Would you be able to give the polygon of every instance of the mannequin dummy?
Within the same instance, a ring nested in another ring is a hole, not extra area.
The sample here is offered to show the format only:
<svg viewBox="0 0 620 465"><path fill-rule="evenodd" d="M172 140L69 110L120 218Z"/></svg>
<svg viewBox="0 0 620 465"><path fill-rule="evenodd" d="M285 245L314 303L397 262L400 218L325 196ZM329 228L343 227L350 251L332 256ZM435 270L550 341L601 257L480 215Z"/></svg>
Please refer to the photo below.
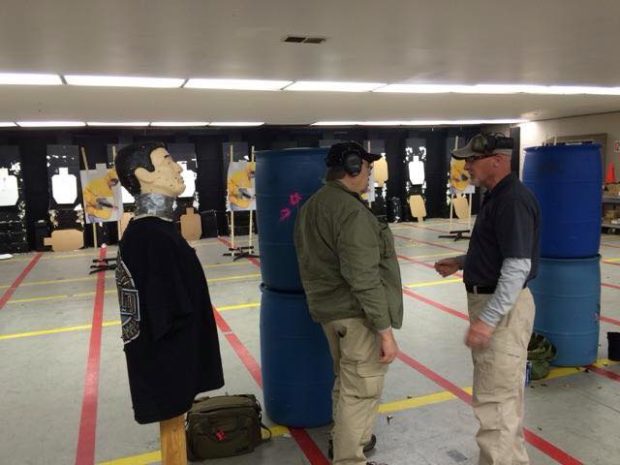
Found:
<svg viewBox="0 0 620 465"><path fill-rule="evenodd" d="M175 199L185 188L181 175L181 167L175 162L161 143L143 143L128 146L119 151L115 164L120 182L136 199L135 217L128 225L119 244L118 264L116 277L122 322L122 335L127 362L130 387L135 419L140 424L160 421L162 459L164 465L187 465L184 425L184 413L188 411L197 393L220 388L224 384L217 332L208 290L202 267L194 251L178 232L174 219Z"/></svg>

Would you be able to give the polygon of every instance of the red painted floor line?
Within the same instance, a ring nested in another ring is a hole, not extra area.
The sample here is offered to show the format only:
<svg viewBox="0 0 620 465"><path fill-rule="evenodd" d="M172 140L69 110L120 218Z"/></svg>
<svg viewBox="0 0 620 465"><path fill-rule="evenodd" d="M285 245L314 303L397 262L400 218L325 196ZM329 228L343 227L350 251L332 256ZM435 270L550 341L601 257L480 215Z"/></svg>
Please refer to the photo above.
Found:
<svg viewBox="0 0 620 465"><path fill-rule="evenodd" d="M222 332L228 341L229 343L258 385L262 388L262 376L260 367L258 363L231 329L219 312L214 307L214 314L217 326Z"/></svg>
<svg viewBox="0 0 620 465"><path fill-rule="evenodd" d="M416 223L398 223L401 225L408 226L406 227L414 228L422 230L426 230L440 233L446 235L444 234L449 234L449 230L443 230L430 227L422 226Z"/></svg>
<svg viewBox="0 0 620 465"><path fill-rule="evenodd" d="M246 257L246 259L256 266L260 268L260 262L257 258L253 257ZM232 245L232 244L229 240L225 239L222 237L218 237L218 240L222 243L226 245L229 249Z"/></svg>
<svg viewBox="0 0 620 465"><path fill-rule="evenodd" d="M467 321L470 320L466 314L429 299L417 293L403 287L403 293L410 297L417 299L444 312L452 315ZM615 381L620 381L620 377L614 372L604 369L605 368L592 367L591 371L599 375L606 377ZM620 321L601 316L600 319L602 321L611 322L616 324L620 324Z"/></svg>
<svg viewBox="0 0 620 465"><path fill-rule="evenodd" d="M615 381L620 382L620 375L610 370L608 370L591 365L590 365L586 367L584 367L588 370L597 374L608 378Z"/></svg>
<svg viewBox="0 0 620 465"><path fill-rule="evenodd" d="M620 291L620 286L612 284L606 283L602 283L601 285L602 287L606 287L615 289L619 289Z"/></svg>
<svg viewBox="0 0 620 465"><path fill-rule="evenodd" d="M415 238L393 234L393 236L411 242L416 242L427 245L441 248L446 249L464 254L467 252L463 250L437 243L418 239L419 238Z"/></svg>
<svg viewBox="0 0 620 465"><path fill-rule="evenodd" d="M229 342L258 385L262 388L262 377L261 370L259 365L252 355L238 338L224 319L216 310L214 313L217 325ZM312 465L329 465L330 463L317 445L307 432L303 429L296 429L290 428L291 435L295 440L305 456ZM256 267L260 266L258 261L254 259L249 259ZM229 242L222 238L217 238L223 243L230 247Z"/></svg>
<svg viewBox="0 0 620 465"><path fill-rule="evenodd" d="M620 320L618 320L611 318L603 316L600 316L600 321L601 321L615 325L616 325L620 326Z"/></svg>
<svg viewBox="0 0 620 465"><path fill-rule="evenodd" d="M471 405L471 395L427 367L423 365L405 353L400 352L398 356L400 360L443 388L465 402ZM527 442L538 449L543 453L562 465L582 465L583 463L526 428L524 428L524 434Z"/></svg>
<svg viewBox="0 0 620 465"><path fill-rule="evenodd" d="M469 322L469 317L464 313L434 301L406 288L403 288L403 293L410 297L418 300L436 308L444 312L462 319Z"/></svg>
<svg viewBox="0 0 620 465"><path fill-rule="evenodd" d="M0 310L5 306L21 283L38 262L42 255L42 253L38 251L31 260L10 286L3 294L0 298Z"/></svg>
<svg viewBox="0 0 620 465"><path fill-rule="evenodd" d="M620 248L620 245L617 245L604 242L601 242L601 246L603 246L613 248Z"/></svg>
<svg viewBox="0 0 620 465"><path fill-rule="evenodd" d="M429 263L409 257L402 255L397 255L398 258L404 260L408 261L412 263L420 265L430 269L435 269L434 264ZM462 277L462 273L460 272L456 272L458 273L454 273L454 276L463 278Z"/></svg>
<svg viewBox="0 0 620 465"><path fill-rule="evenodd" d="M85 380L78 440L75 465L93 465L95 458L95 450L99 377L103 312L105 292L105 272L100 272L97 276L93 315ZM99 253L100 261L106 257L107 248L100 248Z"/></svg>
<svg viewBox="0 0 620 465"><path fill-rule="evenodd" d="M602 263L615 266L620 266L620 263L608 261L609 260L602 260Z"/></svg>

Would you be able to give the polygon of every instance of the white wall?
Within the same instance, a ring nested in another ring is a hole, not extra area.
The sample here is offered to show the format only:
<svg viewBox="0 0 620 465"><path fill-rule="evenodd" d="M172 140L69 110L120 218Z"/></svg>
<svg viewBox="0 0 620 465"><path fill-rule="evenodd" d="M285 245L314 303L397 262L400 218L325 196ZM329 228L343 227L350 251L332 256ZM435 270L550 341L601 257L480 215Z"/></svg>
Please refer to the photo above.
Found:
<svg viewBox="0 0 620 465"><path fill-rule="evenodd" d="M614 161L617 178L620 178L620 153L614 153L614 142L620 139L620 112L594 115L565 118L535 122L521 123L521 157L523 157L523 150L527 147L541 145L546 141L555 137L600 134L607 133L607 147L604 155L605 165L603 169L604 175L609 162Z"/></svg>

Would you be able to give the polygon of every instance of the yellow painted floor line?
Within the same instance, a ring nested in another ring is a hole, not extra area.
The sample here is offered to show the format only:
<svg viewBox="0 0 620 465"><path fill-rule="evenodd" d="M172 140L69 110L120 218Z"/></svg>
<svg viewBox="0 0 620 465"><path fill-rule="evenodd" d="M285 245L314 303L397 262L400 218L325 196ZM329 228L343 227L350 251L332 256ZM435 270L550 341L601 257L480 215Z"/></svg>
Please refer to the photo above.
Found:
<svg viewBox="0 0 620 465"><path fill-rule="evenodd" d="M32 302L42 301L49 300L54 300L65 299L69 297L68 295L64 294L62 295L51 295L31 298L17 299L13 299L8 301L7 304L12 304ZM93 294L94 296L94 291Z"/></svg>
<svg viewBox="0 0 620 465"><path fill-rule="evenodd" d="M91 281L96 279L96 276L89 276L85 277L73 278L68 278L52 280L44 280L40 281L24 282L20 284L20 287L30 286L47 285L63 284L71 282ZM208 265L203 267L207 269L226 266L231 266L248 265L250 263L234 262L232 263L224 263ZM0 289L7 288L11 286L11 284L0 284ZM107 274L105 279L114 279L114 274ZM213 278L217 280L219 278Z"/></svg>
<svg viewBox="0 0 620 465"><path fill-rule="evenodd" d="M77 293L69 295L68 294L43 296L30 298L16 299L9 300L6 305L11 304L34 302L49 300L57 300L78 297L86 297L95 295L94 290L89 292ZM231 276L208 279L208 283L217 282L221 282L252 278L260 277L260 273ZM103 292L106 294L116 294L116 289L110 289Z"/></svg>
<svg viewBox="0 0 620 465"><path fill-rule="evenodd" d="M620 258L603 258L602 261L613 262L619 262L620 260Z"/></svg>
<svg viewBox="0 0 620 465"><path fill-rule="evenodd" d="M452 283L462 282L462 278L449 278L451 279L446 279L430 281L424 281L407 284L406 283L405 287L415 288L433 286Z"/></svg>
<svg viewBox="0 0 620 465"><path fill-rule="evenodd" d="M385 403L380 405L378 411L382 414L392 413L396 412L446 402L457 398L447 390L426 395ZM162 460L160 451L156 451L99 463L96 465L150 465ZM567 376L578 373L584 369L576 369L554 368L545 380ZM288 428L278 425L271 426L273 437L283 436L289 433ZM471 395L472 387L464 387L463 390ZM605 364L614 363L600 359L597 363Z"/></svg>
<svg viewBox="0 0 620 465"><path fill-rule="evenodd" d="M96 465L150 465L161 461L161 452L160 450L152 452L104 462L100 462ZM272 425L270 428L272 434L272 438L281 437L290 434L289 429L287 427L279 425ZM264 438L267 433L263 433Z"/></svg>
<svg viewBox="0 0 620 465"><path fill-rule="evenodd" d="M88 330L91 329L92 324L85 324L83 325L79 325L67 327L44 330L34 331L19 333L0 335L0 340L6 340L45 335L54 334L84 330ZM111 321L103 322L102 325L104 327L120 325L120 321L118 320L116 321Z"/></svg>
<svg viewBox="0 0 620 465"><path fill-rule="evenodd" d="M260 277L260 273L254 273L256 274L251 274L232 276L215 278L211 278L207 279L208 283L225 281L241 279L249 278L253 278Z"/></svg>
<svg viewBox="0 0 620 465"><path fill-rule="evenodd" d="M83 324L85 325L80 325L42 330L0 335L0 340L5 340L44 335L63 333L84 330L88 330L91 328L91 324ZM256 308L260 306L260 302L251 302L249 303L217 307L219 312L242 309ZM116 326L121 324L120 320L110 320L102 323L102 327ZM116 290L112 290L108 292L116 292Z"/></svg>
<svg viewBox="0 0 620 465"><path fill-rule="evenodd" d="M258 302L251 302L251 303L232 305L217 307L217 310L221 312L222 311L234 310L239 309L243 309L259 307L260 303Z"/></svg>
<svg viewBox="0 0 620 465"><path fill-rule="evenodd" d="M99 462L98 465L149 465L154 463L161 462L162 459L160 450L156 451L138 455L130 456L124 458L103 462Z"/></svg>
<svg viewBox="0 0 620 465"><path fill-rule="evenodd" d="M69 282L90 281L96 279L96 276L87 276L89 277L73 278L62 279L52 280L36 281L28 282L24 282L20 284L20 288L27 286L48 285L59 284L63 284ZM10 284L4 284L0 286L0 288L7 288L11 286Z"/></svg>
<svg viewBox="0 0 620 465"><path fill-rule="evenodd" d="M407 258L416 259L432 258L450 256L454 256L458 253L456 251L454 252L449 252L441 253L429 254L421 255L407 256ZM398 247L401 248L408 248L411 246L406 246L402 247Z"/></svg>
<svg viewBox="0 0 620 465"><path fill-rule="evenodd" d="M236 261L235 262L225 263L220 263L208 265L204 266L203 268L207 269L211 268L228 266L232 266L249 265L254 266L250 263L248 262L244 262Z"/></svg>

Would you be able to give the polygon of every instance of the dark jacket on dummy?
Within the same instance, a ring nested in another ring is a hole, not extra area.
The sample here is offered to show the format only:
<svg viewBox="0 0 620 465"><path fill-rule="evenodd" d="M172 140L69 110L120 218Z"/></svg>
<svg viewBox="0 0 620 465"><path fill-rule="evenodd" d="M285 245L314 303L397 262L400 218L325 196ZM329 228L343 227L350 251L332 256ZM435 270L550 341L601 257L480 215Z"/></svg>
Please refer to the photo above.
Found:
<svg viewBox="0 0 620 465"><path fill-rule="evenodd" d="M130 222L119 245L119 257L116 276L122 323L122 335L127 362L131 395L136 421L141 424L160 421L178 416L189 410L197 393L222 387L224 383L217 331L207 284L201 264L194 250L179 233L175 224L155 217L147 217Z"/></svg>

